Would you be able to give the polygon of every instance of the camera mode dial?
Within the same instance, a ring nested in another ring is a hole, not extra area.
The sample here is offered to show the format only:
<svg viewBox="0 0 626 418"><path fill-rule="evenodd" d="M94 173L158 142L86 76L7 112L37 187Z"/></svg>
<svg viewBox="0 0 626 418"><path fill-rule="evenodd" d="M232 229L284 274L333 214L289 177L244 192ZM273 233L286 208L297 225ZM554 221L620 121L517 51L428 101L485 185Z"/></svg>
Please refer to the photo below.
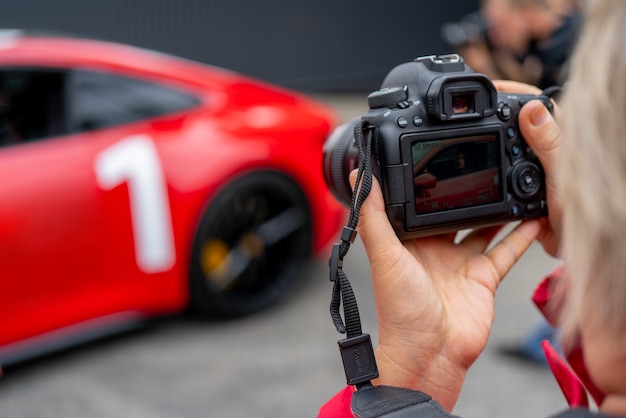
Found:
<svg viewBox="0 0 626 418"><path fill-rule="evenodd" d="M408 98L407 87L394 87L386 88L373 92L368 95L368 104L370 109L388 108L399 107L404 108L408 107L407 98Z"/></svg>
<svg viewBox="0 0 626 418"><path fill-rule="evenodd" d="M543 182L542 179L543 177L541 171L537 165L529 161L525 161L514 166L511 172L511 185L514 192L517 196L523 199L528 199L534 197L540 190Z"/></svg>

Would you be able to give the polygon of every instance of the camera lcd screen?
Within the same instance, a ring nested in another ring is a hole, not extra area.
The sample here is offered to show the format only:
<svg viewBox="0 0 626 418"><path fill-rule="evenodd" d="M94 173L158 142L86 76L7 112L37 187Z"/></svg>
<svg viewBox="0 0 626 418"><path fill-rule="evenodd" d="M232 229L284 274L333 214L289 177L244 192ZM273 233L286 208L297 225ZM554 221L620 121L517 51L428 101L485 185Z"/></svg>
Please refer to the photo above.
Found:
<svg viewBox="0 0 626 418"><path fill-rule="evenodd" d="M502 196L500 149L496 134L481 134L481 135L444 139L430 140L414 142L411 147L416 214L423 214L501 202Z"/></svg>

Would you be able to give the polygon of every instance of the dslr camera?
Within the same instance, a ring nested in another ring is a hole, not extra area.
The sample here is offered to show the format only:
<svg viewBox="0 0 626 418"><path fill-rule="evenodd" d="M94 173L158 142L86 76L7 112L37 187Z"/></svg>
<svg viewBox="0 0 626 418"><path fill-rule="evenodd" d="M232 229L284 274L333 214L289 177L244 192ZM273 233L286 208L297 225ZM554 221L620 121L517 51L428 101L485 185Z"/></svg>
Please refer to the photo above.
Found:
<svg viewBox="0 0 626 418"><path fill-rule="evenodd" d="M473 72L458 54L423 56L395 67L386 77L380 89L368 95L369 110L360 118L341 125L332 132L324 146L324 175L329 188L338 200L349 206L353 194L348 179L350 172L359 166L359 155L353 128L364 121L367 130L374 130L371 156L375 174L382 188L389 220L399 238L407 239L547 215L544 173L540 163L521 135L518 126L518 114L523 104L537 98L552 112L552 104L548 96L504 93L498 93L492 81L485 75Z"/></svg>

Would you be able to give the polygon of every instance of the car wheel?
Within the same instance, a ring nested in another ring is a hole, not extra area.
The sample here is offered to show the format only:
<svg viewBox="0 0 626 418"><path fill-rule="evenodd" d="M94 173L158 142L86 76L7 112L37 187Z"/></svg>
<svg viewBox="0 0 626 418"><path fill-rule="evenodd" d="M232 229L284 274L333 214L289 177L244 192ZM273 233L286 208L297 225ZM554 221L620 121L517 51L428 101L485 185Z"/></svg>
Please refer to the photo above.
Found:
<svg viewBox="0 0 626 418"><path fill-rule="evenodd" d="M191 309L197 313L224 316L239 316L249 314L271 306L286 296L297 284L301 268L310 256L312 244L312 224L308 201L298 186L286 176L273 172L259 172L241 178L229 184L211 201L198 226L194 241L191 263Z"/></svg>

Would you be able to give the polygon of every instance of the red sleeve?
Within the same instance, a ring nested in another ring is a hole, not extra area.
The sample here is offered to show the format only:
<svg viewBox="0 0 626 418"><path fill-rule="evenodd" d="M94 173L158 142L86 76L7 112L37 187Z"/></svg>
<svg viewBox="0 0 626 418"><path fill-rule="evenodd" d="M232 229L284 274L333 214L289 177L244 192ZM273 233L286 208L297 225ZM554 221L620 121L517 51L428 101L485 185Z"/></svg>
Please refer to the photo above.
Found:
<svg viewBox="0 0 626 418"><path fill-rule="evenodd" d="M351 399L355 389L351 386L347 386L331 398L319 411L318 418L353 418L354 416L351 411Z"/></svg>
<svg viewBox="0 0 626 418"><path fill-rule="evenodd" d="M557 351L552 348L549 342L543 342L542 346L548 363L568 402L571 407L588 406L587 392L591 395L597 404L601 404L605 396L595 385L591 379L585 365L580 343L576 346L570 347L568 352L563 353L568 362L562 359ZM561 267L555 270L544 279L535 290L532 299L546 319L553 326L558 326L558 317L562 308L562 303L554 304L555 296L560 293L568 286L565 276L565 269Z"/></svg>

